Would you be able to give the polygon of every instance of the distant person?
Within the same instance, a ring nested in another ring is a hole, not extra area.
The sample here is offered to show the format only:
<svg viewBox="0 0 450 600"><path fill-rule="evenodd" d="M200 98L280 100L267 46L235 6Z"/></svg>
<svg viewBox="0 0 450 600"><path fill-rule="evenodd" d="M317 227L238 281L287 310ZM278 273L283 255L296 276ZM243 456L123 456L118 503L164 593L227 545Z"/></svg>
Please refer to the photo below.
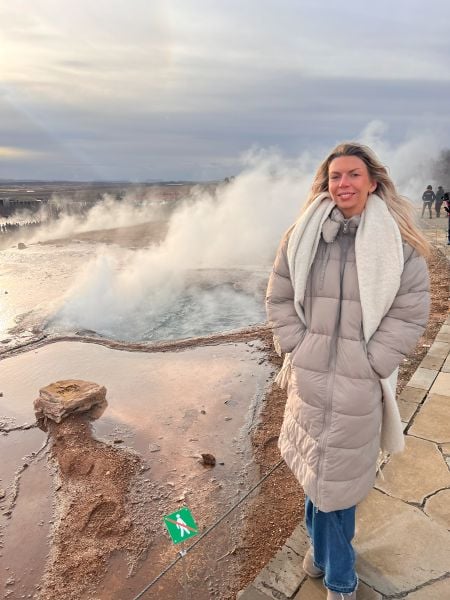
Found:
<svg viewBox="0 0 450 600"><path fill-rule="evenodd" d="M443 198L444 204L444 208L447 214L448 220L448 240L447 245L450 245L450 196L449 192L445 192Z"/></svg>
<svg viewBox="0 0 450 600"><path fill-rule="evenodd" d="M387 453L399 452L404 448L403 428L395 399L398 367L415 346L427 323L429 307L429 279L425 256L429 254L429 244L415 224L413 207L397 191L386 169L370 148L356 143L344 143L337 146L320 165L313 180L310 192L299 217L282 239L269 281L266 304L276 350L286 356L276 382L287 387L287 401L279 441L281 454L302 486L305 494L305 521L311 543L303 563L304 570L311 578L323 577L328 600L355 600L358 581L352 544L355 528L355 506L368 495L374 483L380 449Z"/></svg>
<svg viewBox="0 0 450 600"><path fill-rule="evenodd" d="M435 199L435 195L433 191L432 190L432 186L428 185L425 191L422 196L423 205L421 217L423 217L425 209L428 207L429 215L430 220L432 217L432 212L431 208Z"/></svg>
<svg viewBox="0 0 450 600"><path fill-rule="evenodd" d="M444 190L442 186L438 186L438 188L435 195L435 209L436 217L440 219L440 212L442 204L444 200Z"/></svg>

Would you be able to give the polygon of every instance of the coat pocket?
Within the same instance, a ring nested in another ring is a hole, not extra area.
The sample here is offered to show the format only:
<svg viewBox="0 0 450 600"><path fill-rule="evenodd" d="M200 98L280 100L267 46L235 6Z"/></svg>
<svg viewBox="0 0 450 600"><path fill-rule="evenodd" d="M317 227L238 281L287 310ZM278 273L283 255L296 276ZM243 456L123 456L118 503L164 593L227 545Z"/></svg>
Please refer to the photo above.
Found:
<svg viewBox="0 0 450 600"><path fill-rule="evenodd" d="M374 379L380 380L380 377L376 372L371 365L368 355L367 345L365 340L363 336L362 340L362 344L365 358L369 371Z"/></svg>
<svg viewBox="0 0 450 600"><path fill-rule="evenodd" d="M307 329L305 328L300 335L300 336L299 340L294 348L291 352L291 363L294 364L295 357L299 350L305 338L307 333Z"/></svg>

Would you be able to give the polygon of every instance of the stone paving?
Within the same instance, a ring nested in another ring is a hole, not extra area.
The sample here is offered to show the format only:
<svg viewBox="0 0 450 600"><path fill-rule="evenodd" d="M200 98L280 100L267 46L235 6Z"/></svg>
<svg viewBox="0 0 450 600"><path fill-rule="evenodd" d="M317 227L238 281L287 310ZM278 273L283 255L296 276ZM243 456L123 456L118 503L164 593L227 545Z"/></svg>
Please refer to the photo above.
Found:
<svg viewBox="0 0 450 600"><path fill-rule="evenodd" d="M450 600L450 317L448 317L422 362L402 392L398 400L406 438L406 448L402 454L393 456L383 468L371 493L357 508L357 528L354 544L357 555L357 569L360 579L356 600ZM299 524L284 545L247 588L238 593L238 600L325 600L326 592L321 580L311 580L302 572L302 561L309 544L303 523Z"/></svg>

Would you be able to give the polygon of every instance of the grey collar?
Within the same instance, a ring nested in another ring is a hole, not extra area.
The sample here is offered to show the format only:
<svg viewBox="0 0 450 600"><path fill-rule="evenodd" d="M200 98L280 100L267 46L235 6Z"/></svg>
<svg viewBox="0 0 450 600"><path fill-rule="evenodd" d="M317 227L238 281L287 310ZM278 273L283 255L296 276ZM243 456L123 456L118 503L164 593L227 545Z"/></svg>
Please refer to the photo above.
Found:
<svg viewBox="0 0 450 600"><path fill-rule="evenodd" d="M324 222L322 226L322 237L326 243L330 243L334 242L337 236L340 231L350 234L351 236L355 236L359 224L361 219L361 215L356 215L348 219L347 220L338 208L334 207L329 216Z"/></svg>

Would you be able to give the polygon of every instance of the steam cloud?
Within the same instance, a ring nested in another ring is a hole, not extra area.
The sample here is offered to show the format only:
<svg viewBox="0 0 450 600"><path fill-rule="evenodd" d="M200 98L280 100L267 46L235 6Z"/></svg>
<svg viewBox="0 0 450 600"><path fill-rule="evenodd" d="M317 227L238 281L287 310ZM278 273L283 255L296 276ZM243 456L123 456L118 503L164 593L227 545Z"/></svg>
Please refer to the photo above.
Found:
<svg viewBox="0 0 450 600"><path fill-rule="evenodd" d="M194 290L188 278L194 269L246 269L251 272L263 269L266 278L282 233L295 219L308 192L314 172L322 158L306 153L294 160L288 160L276 151L253 149L243 157L244 169L229 185L220 185L214 194L197 190L171 217L166 238L160 245L135 252L103 248L77 279L73 288L54 320L70 325L107 333L124 331L136 315L142 316L135 323L134 335L141 336L144 323L162 324L173 308L180 311L180 299ZM414 200L420 197L431 170L431 164L439 151L431 135L417 136L396 147L386 142L384 124L372 121L361 134L360 141L369 144L387 165L400 191ZM229 303L230 310L240 309L232 304L237 300L229 295L224 297L221 287L219 299L210 294L207 300L199 293L193 300L195 307L206 315L217 304ZM100 206L87 227L92 228L118 222L113 204ZM129 222L125 214L119 223L126 225L145 216L130 209ZM241 297L244 314L250 310L248 295ZM262 306L261 289L257 301ZM123 332L118 337L130 337Z"/></svg>
<svg viewBox="0 0 450 600"><path fill-rule="evenodd" d="M256 288L238 296L230 290L219 287L213 292L202 286L189 283L193 269L234 269L267 270L273 257L278 232L286 228L298 212L300 198L304 197L307 189L307 180L301 173L299 160L288 164L275 154L260 151L247 154L247 169L228 185L219 186L214 194L198 190L172 215L166 238L162 244L143 250L131 252L104 247L80 276L65 303L53 320L68 325L94 330L109 335L120 330L119 336L128 339L133 336L125 328L137 330L150 322L160 328L171 311L180 309L181 298L187 293L193 297L189 307L194 307L198 317L208 321L218 304L228 310L245 315L250 320L256 302L261 303L261 292L255 300Z"/></svg>
<svg viewBox="0 0 450 600"><path fill-rule="evenodd" d="M145 222L156 221L161 218L165 211L162 203L149 194L139 204L132 193L125 196L124 200L118 201L108 194L104 194L102 201L95 205L85 214L67 214L63 212L58 220L47 220L48 216L45 208L38 214L28 214L22 215L22 221L38 219L43 223L27 240L28 244L63 238L79 233L103 229L111 229L130 226ZM62 196L54 195L51 200L54 205L64 207L67 203L67 199Z"/></svg>

